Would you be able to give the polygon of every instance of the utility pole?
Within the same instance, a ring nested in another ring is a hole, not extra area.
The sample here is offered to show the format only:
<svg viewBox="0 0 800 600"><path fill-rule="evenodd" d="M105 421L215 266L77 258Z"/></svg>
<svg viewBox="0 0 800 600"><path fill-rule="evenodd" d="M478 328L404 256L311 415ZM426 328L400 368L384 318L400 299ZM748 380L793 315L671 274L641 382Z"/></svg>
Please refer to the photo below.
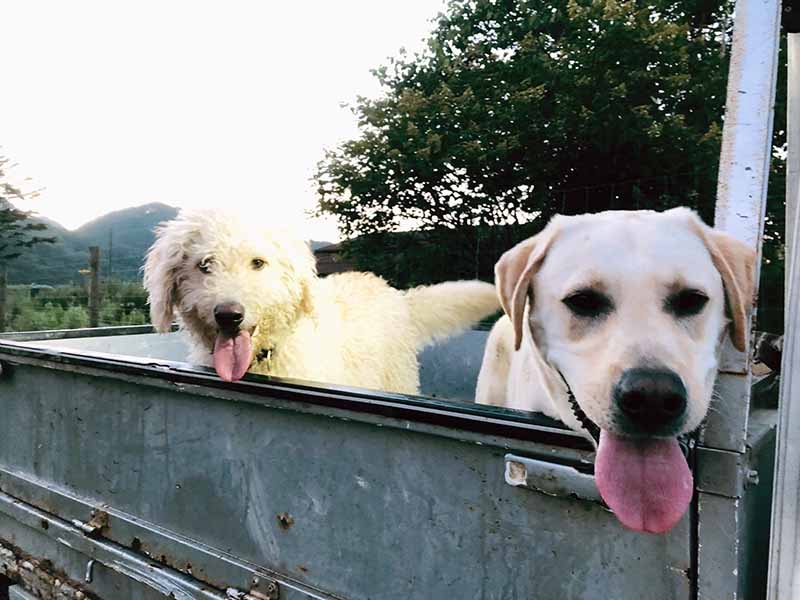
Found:
<svg viewBox="0 0 800 600"><path fill-rule="evenodd" d="M96 246L89 247L90 255L89 264L90 268L89 313L89 327L98 327L99 323L100 303L100 290L99 279L100 257L100 248Z"/></svg>
<svg viewBox="0 0 800 600"><path fill-rule="evenodd" d="M113 229L109 229L108 257L108 268L107 279L109 282L112 278L113 270L112 260L113 242Z"/></svg>
<svg viewBox="0 0 800 600"><path fill-rule="evenodd" d="M7 296L7 266L3 263L0 267L0 332L6 331Z"/></svg>

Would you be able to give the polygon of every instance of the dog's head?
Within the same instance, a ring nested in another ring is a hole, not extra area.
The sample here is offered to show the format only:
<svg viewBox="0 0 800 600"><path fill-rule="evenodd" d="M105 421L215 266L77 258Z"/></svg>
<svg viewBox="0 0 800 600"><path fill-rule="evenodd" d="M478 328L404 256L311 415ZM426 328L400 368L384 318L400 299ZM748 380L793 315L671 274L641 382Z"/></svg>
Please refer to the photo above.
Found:
<svg viewBox="0 0 800 600"><path fill-rule="evenodd" d="M310 284L316 275L314 258L307 244L284 229L272 229L236 214L213 210L182 211L175 220L162 224L156 231L156 239L147 256L144 267L144 285L148 292L152 322L159 332L169 331L174 317L202 344L213 354L214 366L222 379L235 380L242 377L261 350L269 347L288 331L300 315L312 312Z"/></svg>
<svg viewBox="0 0 800 600"><path fill-rule="evenodd" d="M572 217L557 217L539 234L510 249L496 265L496 281L503 306L514 326L517 347L529 336L543 383L566 424L576 424L568 384L581 411L601 429L596 465L596 479L600 492L624 524L638 530L660 532L671 528L684 513L692 494L692 478L675 437L696 429L706 415L713 392L721 343L727 331L737 349L745 350L748 327L747 313L753 296L754 253L746 245L707 226L689 209L675 209L661 213L649 211L617 211Z"/></svg>

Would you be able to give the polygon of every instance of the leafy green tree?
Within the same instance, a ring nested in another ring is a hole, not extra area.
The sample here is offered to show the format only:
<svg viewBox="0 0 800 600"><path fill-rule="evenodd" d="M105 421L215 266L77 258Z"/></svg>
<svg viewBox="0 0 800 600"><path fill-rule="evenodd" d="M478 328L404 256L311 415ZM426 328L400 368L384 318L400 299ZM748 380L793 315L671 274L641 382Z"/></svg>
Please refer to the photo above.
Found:
<svg viewBox="0 0 800 600"><path fill-rule="evenodd" d="M667 0L644 3L611 0L457 1L441 17L424 53L411 58L403 56L375 72L386 93L379 99L360 98L355 107L362 135L327 154L317 170L320 212L335 215L345 235L391 231L409 220L421 229L519 222L540 214L583 212L588 209L666 206L689 200L708 215L714 192L724 101L726 66L725 40L730 4Z"/></svg>
<svg viewBox="0 0 800 600"><path fill-rule="evenodd" d="M343 235L357 238L344 245L358 267L376 271L399 286L465 276L492 279L492 267L501 252L544 225L553 213L571 214L608 209L665 208L683 204L697 209L705 220L712 223L727 79L729 46L733 25L731 1L655 0L647 3L619 0L452 0L440 17L423 53L412 56L402 54L374 72L384 90L379 98L358 98L352 109L359 121L359 136L326 153L315 174L318 190L317 215L335 216ZM770 208L771 221L766 255L773 258L764 289L777 299L779 257L782 195L773 193ZM410 226L412 234L386 235ZM774 190L783 185L778 172Z"/></svg>

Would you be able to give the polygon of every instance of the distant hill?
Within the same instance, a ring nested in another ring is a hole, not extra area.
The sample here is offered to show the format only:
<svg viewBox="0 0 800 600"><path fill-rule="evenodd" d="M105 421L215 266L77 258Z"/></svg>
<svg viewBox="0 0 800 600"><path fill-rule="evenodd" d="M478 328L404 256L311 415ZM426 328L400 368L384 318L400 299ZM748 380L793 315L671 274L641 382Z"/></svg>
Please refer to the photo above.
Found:
<svg viewBox="0 0 800 600"><path fill-rule="evenodd" d="M88 267L88 247L95 245L101 247L101 277L106 278L111 268L112 278L131 281L141 279L140 268L147 250L154 241L154 228L160 223L174 218L178 212L177 208L159 203L153 203L108 213L72 231L49 219L41 218L35 220L47 224L48 229L40 234L59 238L55 244L39 244L9 264L8 275L10 284L41 284L56 285L82 282L84 277L78 272ZM312 248L316 249L330 242L311 241ZM109 264L109 247L111 260Z"/></svg>

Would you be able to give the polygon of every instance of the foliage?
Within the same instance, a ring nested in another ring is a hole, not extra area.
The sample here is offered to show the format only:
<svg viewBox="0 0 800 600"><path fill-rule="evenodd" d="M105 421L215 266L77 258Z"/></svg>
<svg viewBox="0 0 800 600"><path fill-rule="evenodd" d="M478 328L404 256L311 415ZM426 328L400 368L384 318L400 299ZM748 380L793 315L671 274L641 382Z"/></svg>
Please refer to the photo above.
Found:
<svg viewBox="0 0 800 600"><path fill-rule="evenodd" d="M658 0L646 3L612 0L452 0L438 19L425 51L413 57L403 54L375 72L384 92L377 99L359 98L352 109L359 121L360 135L327 153L317 167L318 214L337 218L342 235L359 238L346 244L348 255L361 268L372 268L396 284L417 283L474 275L491 280L494 261L521 235L497 226L525 224L536 231L556 212L570 214L608 209L663 208L682 204L695 207L706 221L712 223L725 97L732 3L728 1ZM765 253L778 262L780 195L773 195L771 239ZM764 270L771 278L763 288L775 291L776 275ZM406 228L417 230L413 235L385 235Z"/></svg>
<svg viewBox="0 0 800 600"><path fill-rule="evenodd" d="M12 286L9 290L9 331L32 331L50 329L68 329L88 327L89 323L88 308L88 296L86 288L79 286L65 286L47 289L32 289L27 286ZM148 323L147 293L138 282L124 282L113 280L103 286L103 302L100 313L100 326L125 325L139 325Z"/></svg>
<svg viewBox="0 0 800 600"><path fill-rule="evenodd" d="M13 166L7 157L0 155L0 264L5 264L21 255L24 250L42 243L54 243L56 238L36 235L47 228L45 224L31 221L32 212L17 208L14 204L20 201L35 198L39 192L25 192L8 181L8 171Z"/></svg>

